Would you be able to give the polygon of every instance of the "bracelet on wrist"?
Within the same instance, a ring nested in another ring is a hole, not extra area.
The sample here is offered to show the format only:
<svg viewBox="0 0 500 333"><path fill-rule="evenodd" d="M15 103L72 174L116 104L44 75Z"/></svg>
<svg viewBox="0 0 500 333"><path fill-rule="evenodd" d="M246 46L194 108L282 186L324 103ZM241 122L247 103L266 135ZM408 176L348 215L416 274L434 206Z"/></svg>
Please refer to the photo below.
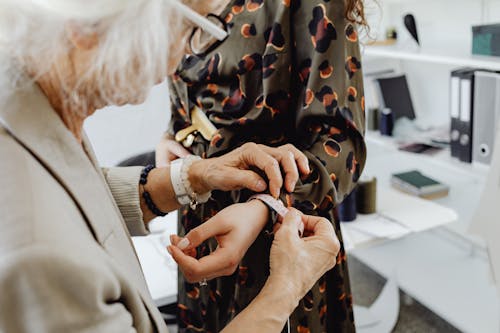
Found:
<svg viewBox="0 0 500 333"><path fill-rule="evenodd" d="M164 212L159 209L153 201L150 194L146 189L145 186L147 183L147 179L149 174L155 167L152 165L148 165L142 170L140 178L140 186L142 187L143 193L142 191L142 196L148 208L154 215L159 216L164 216L168 214Z"/></svg>
<svg viewBox="0 0 500 333"><path fill-rule="evenodd" d="M201 194L195 192L192 187L189 177L189 171L193 163L201 159L199 156L191 155L185 158L176 160L171 163L170 173L172 185L178 201L181 205L189 204L192 209L196 208L198 204L205 203L211 198L211 191Z"/></svg>

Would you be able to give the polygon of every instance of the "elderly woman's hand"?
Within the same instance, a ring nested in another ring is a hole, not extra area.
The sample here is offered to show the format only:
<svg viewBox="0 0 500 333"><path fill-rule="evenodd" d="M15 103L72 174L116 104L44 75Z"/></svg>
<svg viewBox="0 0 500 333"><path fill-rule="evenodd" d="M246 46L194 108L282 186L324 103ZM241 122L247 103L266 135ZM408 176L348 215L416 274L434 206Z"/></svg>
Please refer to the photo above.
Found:
<svg viewBox="0 0 500 333"><path fill-rule="evenodd" d="M299 172L305 175L309 174L309 166L307 157L300 151L292 145L285 145L277 148L273 148L253 143L247 143L224 156L197 161L189 170L189 177L196 193L204 193L215 189L225 191L246 188L258 192L266 191L267 185L263 178L250 169L255 167L264 171L268 179L270 192L274 197L278 197L283 183L280 165L286 175L285 182L286 191L292 192L299 178Z"/></svg>
<svg viewBox="0 0 500 333"><path fill-rule="evenodd" d="M322 218L311 216L306 216L295 210L291 210L285 217L281 228L277 231L271 248L270 261L271 270L270 275L264 286L250 304L237 315L224 329L221 333L232 332L280 332L283 328L287 319L297 306L300 300L320 277L335 265L337 254L340 246L330 222ZM303 238L298 237L299 226L304 222L307 237Z"/></svg>
<svg viewBox="0 0 500 333"><path fill-rule="evenodd" d="M217 277L233 274L242 258L263 228L267 221L269 215L267 206L257 199L249 202L231 205L198 227L192 230L182 239L174 235L170 236L173 246L169 246L168 250L189 282L197 282L205 279L209 280ZM200 259L196 259L196 247L206 240L213 237L218 241L218 247L213 253Z"/></svg>
<svg viewBox="0 0 500 333"><path fill-rule="evenodd" d="M320 217L305 215L295 209L291 209L284 219L281 228L276 232L270 255L270 276L266 284L283 292L293 293L297 301L301 299L320 277L335 266L337 255L340 249L340 244L335 234L332 224L326 219ZM300 222L304 223L306 237L300 238L297 233Z"/></svg>

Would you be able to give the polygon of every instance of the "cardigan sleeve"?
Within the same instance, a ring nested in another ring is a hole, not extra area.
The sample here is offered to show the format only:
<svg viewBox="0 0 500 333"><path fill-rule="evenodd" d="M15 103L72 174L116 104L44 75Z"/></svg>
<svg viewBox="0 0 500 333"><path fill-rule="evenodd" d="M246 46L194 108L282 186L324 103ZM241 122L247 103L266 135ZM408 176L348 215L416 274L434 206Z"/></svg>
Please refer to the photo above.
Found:
<svg viewBox="0 0 500 333"><path fill-rule="evenodd" d="M129 333L136 332L134 326L144 324L135 322L132 313L122 297L122 284L109 265L105 261L93 260L81 255L78 248L67 246L59 248L53 244L49 246L35 245L26 247L14 253L3 254L1 258L0 285L2 292L0 299L0 331L21 333L36 332L125 332Z"/></svg>
<svg viewBox="0 0 500 333"><path fill-rule="evenodd" d="M117 167L103 169L104 176L116 203L124 219L130 234L133 236L141 236L146 235L149 233L145 224L143 221L143 216L140 204L139 192L138 190L140 175L143 167Z"/></svg>

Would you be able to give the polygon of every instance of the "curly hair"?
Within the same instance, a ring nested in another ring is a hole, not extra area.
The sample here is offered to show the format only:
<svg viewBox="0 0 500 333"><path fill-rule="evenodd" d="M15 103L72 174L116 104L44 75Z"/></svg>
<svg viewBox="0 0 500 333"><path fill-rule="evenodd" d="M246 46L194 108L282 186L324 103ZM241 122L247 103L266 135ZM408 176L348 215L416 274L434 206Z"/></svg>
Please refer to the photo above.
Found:
<svg viewBox="0 0 500 333"><path fill-rule="evenodd" d="M362 26L367 26L367 23L365 15L364 6L363 0L345 0L345 16L350 22L358 24Z"/></svg>

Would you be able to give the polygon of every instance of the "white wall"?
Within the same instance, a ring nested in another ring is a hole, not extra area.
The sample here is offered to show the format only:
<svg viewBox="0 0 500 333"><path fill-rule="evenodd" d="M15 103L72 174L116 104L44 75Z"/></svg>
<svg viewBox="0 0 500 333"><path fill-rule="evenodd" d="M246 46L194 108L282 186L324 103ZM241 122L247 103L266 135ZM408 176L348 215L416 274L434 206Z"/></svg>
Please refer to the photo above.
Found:
<svg viewBox="0 0 500 333"><path fill-rule="evenodd" d="M167 127L168 122L170 118L170 106L167 85L163 83L153 88L145 103L136 106L110 107L97 111L93 116L89 117L85 123L85 129L94 147L98 160L102 166L112 166L125 159L135 154L153 150L161 135Z"/></svg>

